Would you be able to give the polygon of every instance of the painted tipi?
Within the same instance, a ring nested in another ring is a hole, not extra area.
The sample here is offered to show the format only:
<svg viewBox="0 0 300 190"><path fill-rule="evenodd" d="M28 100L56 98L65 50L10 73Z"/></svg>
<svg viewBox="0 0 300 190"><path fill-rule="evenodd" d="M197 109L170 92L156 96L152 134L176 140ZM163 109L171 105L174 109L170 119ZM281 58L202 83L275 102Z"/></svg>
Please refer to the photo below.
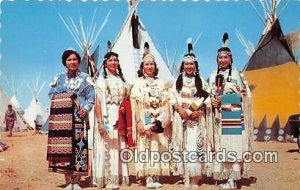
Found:
<svg viewBox="0 0 300 190"><path fill-rule="evenodd" d="M150 48L151 54L153 54L159 70L158 77L166 83L174 79L167 65L158 51L155 46L148 32L137 14L137 7L139 3L139 0L130 1L131 4L128 15L121 30L112 46L112 51L113 51L119 54L120 63L125 80L130 84L133 84L137 77L137 72L139 69L143 54L144 50L144 46L145 42L148 42Z"/></svg>
<svg viewBox="0 0 300 190"><path fill-rule="evenodd" d="M278 5L278 1L269 1L270 5L265 7L270 7L270 9L266 9L267 20L265 29L254 52L250 58L244 69L245 75L246 78L252 91L254 115L254 123L256 128L260 127L271 128L275 125L279 125L278 128L283 128L287 126L289 117L296 114L300 114L299 104L300 100L299 92L300 86L299 80L300 72L300 68L296 60L290 44L289 44L284 35L279 20L276 15L276 10Z"/></svg>

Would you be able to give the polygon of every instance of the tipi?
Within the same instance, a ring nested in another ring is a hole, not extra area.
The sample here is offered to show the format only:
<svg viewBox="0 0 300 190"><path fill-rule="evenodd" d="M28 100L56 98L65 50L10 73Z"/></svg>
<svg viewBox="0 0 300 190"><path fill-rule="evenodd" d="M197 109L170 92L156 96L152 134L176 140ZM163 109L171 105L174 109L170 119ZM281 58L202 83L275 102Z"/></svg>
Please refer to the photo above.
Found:
<svg viewBox="0 0 300 190"><path fill-rule="evenodd" d="M252 91L254 116L254 123L256 128L263 125L267 128L271 128L274 125L281 125L276 127L284 128L288 123L288 118L292 115L300 113L299 105L300 99L299 93L300 85L299 80L300 72L300 68L296 61L292 50L282 31L279 20L276 15L276 10L278 6L278 1L272 0L274 1L265 1L268 5L263 7L269 7L265 10L267 16L266 27L253 54L250 58L244 69L245 75Z"/></svg>
<svg viewBox="0 0 300 190"><path fill-rule="evenodd" d="M145 42L148 42L150 49L151 54L153 54L159 70L158 77L166 83L174 79L167 65L158 51L155 46L151 38L142 22L139 18L137 14L137 7L139 3L139 0L129 1L130 5L131 4L128 15L123 26L114 43L111 50L119 54L119 58L121 67L124 75L125 80L130 84L133 84L137 77L137 72L139 68L142 59L142 55L144 51L143 47Z"/></svg>
<svg viewBox="0 0 300 190"><path fill-rule="evenodd" d="M44 121L48 118L48 114L46 110L47 109L43 109L39 101L39 99L38 97L41 91L45 84L45 81L39 88L39 82L37 77L35 85L32 88L27 82L27 87L31 90L32 94L32 99L28 107L25 111L24 118L27 123L30 127L34 129L35 128L35 124L34 120L35 120L37 115L43 116L42 117Z"/></svg>
<svg viewBox="0 0 300 190"><path fill-rule="evenodd" d="M84 27L83 20L81 16L79 18L79 23L77 26L74 21L71 17L68 23L61 14L56 10L58 15L73 38L76 43L82 51L83 53L81 62L79 68L80 71L87 73L92 77L94 76L97 71L97 65L99 53L99 44L95 49L95 50L91 55L90 50L94 45L99 36L100 33L104 27L108 20L111 11L109 11L99 28L96 29L95 17L96 13L96 9L95 9L90 25L90 27L89 25L85 31Z"/></svg>
<svg viewBox="0 0 300 190"><path fill-rule="evenodd" d="M21 110L22 113L22 108L17 98L17 94L15 91L14 94L11 98L10 100L12 104L16 109L18 112L19 114Z"/></svg>
<svg viewBox="0 0 300 190"><path fill-rule="evenodd" d="M21 105L17 97L17 93L19 92L22 85L23 84L20 84L16 87L13 77L12 76L10 82L7 77L4 74L4 77L9 88L13 94L13 95L10 100L12 104L18 113L19 114L22 116L24 114L24 110L23 110Z"/></svg>

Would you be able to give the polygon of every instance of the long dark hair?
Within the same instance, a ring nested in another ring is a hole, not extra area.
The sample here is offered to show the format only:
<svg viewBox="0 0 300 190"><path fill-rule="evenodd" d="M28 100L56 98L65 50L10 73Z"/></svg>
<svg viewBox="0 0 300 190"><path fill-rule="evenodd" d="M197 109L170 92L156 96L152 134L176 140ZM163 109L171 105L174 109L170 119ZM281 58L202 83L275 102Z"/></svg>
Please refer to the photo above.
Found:
<svg viewBox="0 0 300 190"><path fill-rule="evenodd" d="M218 63L218 57L221 51L222 52L228 52L229 57L230 55L231 62L229 66L229 73L227 78L227 82L230 82L231 80L232 69L233 59L231 51L229 47L228 48L229 40L229 36L227 32L226 31L223 35L222 42L222 47L218 49L217 61L218 67L217 72L217 76L219 73L221 68L220 67Z"/></svg>
<svg viewBox="0 0 300 190"><path fill-rule="evenodd" d="M220 52L228 52L228 54L231 60L231 63L229 65L228 70L229 68L229 73L227 78L227 82L230 82L231 80L232 70L233 58L230 48L226 47L220 47L222 48L218 49L217 62L218 67L217 70L217 76L219 73L221 68L220 67L218 63L218 57Z"/></svg>
<svg viewBox="0 0 300 190"><path fill-rule="evenodd" d="M109 58L113 56L117 57L118 61L119 60L118 58L118 54L114 52L109 52L105 54L103 62L104 69L103 74L104 74L104 78L107 78L107 74L106 70L107 66L106 68L106 62ZM122 70L120 66L120 64L118 64L118 68L117 68L119 75L119 76L124 83L126 82L123 76Z"/></svg>
<svg viewBox="0 0 300 190"><path fill-rule="evenodd" d="M204 96L202 94L203 89L202 91L203 86L202 81L199 74L198 62L196 61L194 61L195 65L195 74L193 76L195 79L195 84L197 91L195 95L193 96L196 97L200 97ZM176 81L176 88L177 92L180 92L182 90L183 84L183 74L182 74L184 71L184 63L186 62L182 62L181 64L180 71L181 74L178 77Z"/></svg>

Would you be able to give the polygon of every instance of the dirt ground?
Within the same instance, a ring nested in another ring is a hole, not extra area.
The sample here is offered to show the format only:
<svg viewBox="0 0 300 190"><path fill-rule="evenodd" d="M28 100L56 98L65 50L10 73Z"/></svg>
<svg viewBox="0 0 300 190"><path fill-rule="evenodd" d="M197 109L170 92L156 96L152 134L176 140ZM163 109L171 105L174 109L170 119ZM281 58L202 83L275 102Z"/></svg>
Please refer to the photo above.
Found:
<svg viewBox="0 0 300 190"><path fill-rule="evenodd" d="M14 133L14 137L8 138L6 133L2 133L1 140L9 145L9 148L5 151L0 153L0 190L23 190L27 189L42 190L63 189L65 186L63 174L49 173L47 169L48 164L46 160L46 151L47 135L33 135L32 131ZM278 151L278 163L251 163L250 179L241 181L238 186L242 189L253 189L257 190L261 189L266 190L270 189L274 190L279 189L300 190L300 153L298 153L297 144L293 143L261 142L254 142L255 150L260 151ZM162 189L173 190L184 188L180 177L168 177L166 178L161 178L164 185ZM214 181L213 181L208 178L199 187L199 189L218 189ZM133 175L130 178L132 183L130 187L121 187L121 189L147 189L144 187L138 185ZM84 189L93 190L98 189L95 187L88 187L88 178L82 178L81 185ZM133 170L131 170L131 174L133 174Z"/></svg>

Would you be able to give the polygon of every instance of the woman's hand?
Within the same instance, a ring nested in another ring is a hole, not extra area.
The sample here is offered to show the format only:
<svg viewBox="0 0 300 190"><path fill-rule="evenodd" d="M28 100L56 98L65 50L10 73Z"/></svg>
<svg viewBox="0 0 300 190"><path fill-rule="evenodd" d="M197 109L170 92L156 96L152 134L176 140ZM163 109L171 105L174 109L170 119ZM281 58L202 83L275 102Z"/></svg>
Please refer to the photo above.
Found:
<svg viewBox="0 0 300 190"><path fill-rule="evenodd" d="M192 112L190 116L190 119L196 121L200 119L198 118L200 118L202 114L202 110L199 110Z"/></svg>
<svg viewBox="0 0 300 190"><path fill-rule="evenodd" d="M105 133L104 126L102 122L99 122L98 125L98 130L100 134L104 134Z"/></svg>
<svg viewBox="0 0 300 190"><path fill-rule="evenodd" d="M170 127L172 123L170 119L169 118L165 118L162 123L162 125L165 127L163 128L167 128Z"/></svg>
<svg viewBox="0 0 300 190"><path fill-rule="evenodd" d="M140 135L144 135L145 134L145 130L143 125L141 121L140 120L137 124L137 130L139 134L140 132Z"/></svg>
<svg viewBox="0 0 300 190"><path fill-rule="evenodd" d="M154 133L150 130L145 130L145 134L148 136L150 136Z"/></svg>
<svg viewBox="0 0 300 190"><path fill-rule="evenodd" d="M220 107L221 103L221 96L217 96L215 99L215 97L211 97L211 100L213 107L217 107L215 108Z"/></svg>
<svg viewBox="0 0 300 190"><path fill-rule="evenodd" d="M84 118L87 114L87 110L83 109L80 109L78 112L78 114L80 118Z"/></svg>
<svg viewBox="0 0 300 190"><path fill-rule="evenodd" d="M181 117L183 120L187 120L189 116L186 110L180 106L178 106L178 112Z"/></svg>
<svg viewBox="0 0 300 190"><path fill-rule="evenodd" d="M137 126L137 130L140 134L141 135L146 135L150 136L153 132L149 129L150 130L145 130L144 125L143 126L142 122L138 122Z"/></svg>

